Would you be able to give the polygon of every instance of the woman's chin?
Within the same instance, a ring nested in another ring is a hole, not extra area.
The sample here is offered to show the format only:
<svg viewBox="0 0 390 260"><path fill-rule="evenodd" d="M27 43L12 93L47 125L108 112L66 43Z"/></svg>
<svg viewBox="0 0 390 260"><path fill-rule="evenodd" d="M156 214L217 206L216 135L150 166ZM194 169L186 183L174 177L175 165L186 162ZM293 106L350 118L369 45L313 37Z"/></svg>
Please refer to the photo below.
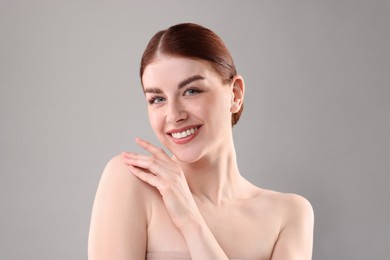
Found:
<svg viewBox="0 0 390 260"><path fill-rule="evenodd" d="M179 161L180 163L184 163L189 164L193 163L199 160L201 156L192 152L175 152L171 151L173 155L175 160Z"/></svg>
<svg viewBox="0 0 390 260"><path fill-rule="evenodd" d="M181 163L193 163L199 160L203 155L202 149L196 145L188 146L183 146L171 145L173 144L166 142L168 143L163 143L163 144L167 150L169 150L173 157L174 158Z"/></svg>

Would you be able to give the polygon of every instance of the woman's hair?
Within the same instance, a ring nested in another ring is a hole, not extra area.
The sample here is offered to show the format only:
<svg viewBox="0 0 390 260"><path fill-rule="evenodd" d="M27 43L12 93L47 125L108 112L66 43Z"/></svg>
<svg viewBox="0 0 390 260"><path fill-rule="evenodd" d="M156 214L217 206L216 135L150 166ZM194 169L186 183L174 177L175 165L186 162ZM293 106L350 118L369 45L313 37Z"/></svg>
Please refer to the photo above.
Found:
<svg viewBox="0 0 390 260"><path fill-rule="evenodd" d="M165 30L160 31L153 36L149 42L144 52L141 60L140 73L141 81L146 66L153 62L158 55L165 55L178 56L207 61L213 68L217 74L221 77L224 84L230 83L233 78L237 73L233 60L229 52L221 38L212 31L199 25L191 23L181 23L173 26ZM232 114L232 127L238 122L243 109L243 104L237 113Z"/></svg>

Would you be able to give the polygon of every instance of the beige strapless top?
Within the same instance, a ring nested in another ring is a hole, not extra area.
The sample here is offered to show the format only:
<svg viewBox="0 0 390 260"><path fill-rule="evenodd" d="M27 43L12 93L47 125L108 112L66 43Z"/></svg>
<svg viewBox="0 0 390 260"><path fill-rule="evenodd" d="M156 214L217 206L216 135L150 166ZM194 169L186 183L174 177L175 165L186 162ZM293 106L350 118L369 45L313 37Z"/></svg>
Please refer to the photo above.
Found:
<svg viewBox="0 0 390 260"><path fill-rule="evenodd" d="M147 252L146 256L146 260L191 260L191 257L189 253L185 252L170 252L166 251L164 252ZM242 260L244 259L232 258L228 258L231 260Z"/></svg>

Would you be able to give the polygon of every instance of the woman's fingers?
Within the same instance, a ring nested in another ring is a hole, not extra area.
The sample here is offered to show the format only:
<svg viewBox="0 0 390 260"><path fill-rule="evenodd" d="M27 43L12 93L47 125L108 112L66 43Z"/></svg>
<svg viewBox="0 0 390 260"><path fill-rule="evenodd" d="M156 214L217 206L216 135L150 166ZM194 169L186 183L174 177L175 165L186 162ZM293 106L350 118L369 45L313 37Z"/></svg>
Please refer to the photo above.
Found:
<svg viewBox="0 0 390 260"><path fill-rule="evenodd" d="M122 152L122 156L127 159L127 158L130 159L137 159L148 158L151 156L147 155L141 154L129 152Z"/></svg>
<svg viewBox="0 0 390 260"><path fill-rule="evenodd" d="M127 165L131 165L133 166L142 168L147 170L154 174L154 175L163 176L167 175L167 174L164 173L169 173L168 175L173 173L175 172L175 167L170 163L155 157L140 154L132 153L124 153L126 152L122 153L124 160L124 161Z"/></svg>
<svg viewBox="0 0 390 260"><path fill-rule="evenodd" d="M144 140L137 138L136 141L138 145L139 145L151 154L151 155L138 154L138 153L123 152L122 154L124 161L129 167L131 166L136 169L138 169L137 173L144 173L141 175L147 174L151 175L155 178L156 176L161 177L166 181L172 180L178 176L181 176L182 171L172 160L165 152L162 148L157 147Z"/></svg>
<svg viewBox="0 0 390 260"><path fill-rule="evenodd" d="M157 174L159 167L158 162L152 158L151 157L147 157L140 155L136 155L138 156L132 156L124 157L125 162L127 165L131 165L137 167L138 167L149 170L150 171L153 173Z"/></svg>
<svg viewBox="0 0 390 260"><path fill-rule="evenodd" d="M159 184L159 180L157 179L155 175L148 173L143 170L138 168L131 165L128 165L129 168L132 173L140 179L145 182L157 188L158 188Z"/></svg>
<svg viewBox="0 0 390 260"><path fill-rule="evenodd" d="M141 139L136 138L136 141L138 145L150 153L150 155L139 154L135 153L122 153L125 162L128 166L131 173L146 183L156 188L160 193L169 214L179 228L184 223L183 219L185 220L194 215L194 212L198 211L196 204L193 198L187 182L184 173L177 163L165 153L163 149L157 147Z"/></svg>
<svg viewBox="0 0 390 260"><path fill-rule="evenodd" d="M154 146L154 145L140 138L136 138L135 140L137 144L147 151L151 154L157 157L161 158L162 155L165 158L169 158L168 156L162 148Z"/></svg>

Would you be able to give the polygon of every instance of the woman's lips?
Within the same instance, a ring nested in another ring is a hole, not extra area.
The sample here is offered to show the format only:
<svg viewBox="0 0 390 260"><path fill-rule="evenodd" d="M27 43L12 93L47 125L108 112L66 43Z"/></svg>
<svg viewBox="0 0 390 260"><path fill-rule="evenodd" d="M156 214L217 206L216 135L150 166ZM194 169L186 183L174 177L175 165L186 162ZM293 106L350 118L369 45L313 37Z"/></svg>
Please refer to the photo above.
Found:
<svg viewBox="0 0 390 260"><path fill-rule="evenodd" d="M178 129L172 130L167 133L173 141L177 144L184 144L189 142L195 138L198 135L201 125L196 125L198 126L190 126Z"/></svg>

